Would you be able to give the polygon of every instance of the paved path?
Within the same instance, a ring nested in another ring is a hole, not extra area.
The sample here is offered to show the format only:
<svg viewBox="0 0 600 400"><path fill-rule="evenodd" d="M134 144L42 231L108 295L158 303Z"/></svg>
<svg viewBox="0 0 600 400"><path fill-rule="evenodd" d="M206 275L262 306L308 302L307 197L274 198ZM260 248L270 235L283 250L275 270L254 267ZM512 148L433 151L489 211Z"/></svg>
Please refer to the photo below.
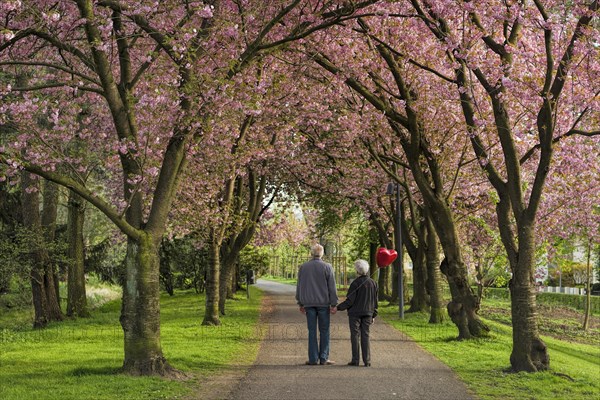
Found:
<svg viewBox="0 0 600 400"><path fill-rule="evenodd" d="M257 286L265 291L271 306L266 317L266 336L263 341L256 361L228 398L237 400L250 399L254 400L271 399L396 399L461 400L474 398L450 369L408 339L401 333L379 320L372 326L371 335L372 368L346 366L351 357L349 335L346 312L339 312L331 318L331 345L330 358L338 363L331 366L306 366L307 354L307 334L305 318L298 310L294 300L295 286L259 280Z"/></svg>

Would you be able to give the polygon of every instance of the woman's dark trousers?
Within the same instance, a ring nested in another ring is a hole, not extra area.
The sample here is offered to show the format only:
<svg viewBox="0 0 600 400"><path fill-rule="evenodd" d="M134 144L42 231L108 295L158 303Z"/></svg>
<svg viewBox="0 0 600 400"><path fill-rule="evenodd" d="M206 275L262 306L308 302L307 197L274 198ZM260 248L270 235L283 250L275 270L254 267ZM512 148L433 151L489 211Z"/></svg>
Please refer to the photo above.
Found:
<svg viewBox="0 0 600 400"><path fill-rule="evenodd" d="M361 317L349 316L349 322L351 338L352 354L352 362L358 365L360 357L359 348L362 348L362 359L365 365L369 365L370 363L369 330L373 320L372 316L363 316Z"/></svg>

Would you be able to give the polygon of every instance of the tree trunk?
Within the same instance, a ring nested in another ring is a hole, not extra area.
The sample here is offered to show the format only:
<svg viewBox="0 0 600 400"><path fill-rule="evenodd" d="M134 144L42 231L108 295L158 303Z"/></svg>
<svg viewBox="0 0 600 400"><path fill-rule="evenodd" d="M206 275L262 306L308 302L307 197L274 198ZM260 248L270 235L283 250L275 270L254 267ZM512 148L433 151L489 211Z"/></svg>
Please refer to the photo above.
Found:
<svg viewBox="0 0 600 400"><path fill-rule="evenodd" d="M159 283L159 260L158 247L149 234L145 233L138 242L128 238L127 252L125 261L126 267L126 284L123 290L123 300L120 320L124 333L124 356L123 372L133 375L156 375L167 376L176 375L176 371L169 365L162 353L160 341L160 306Z"/></svg>
<svg viewBox="0 0 600 400"><path fill-rule="evenodd" d="M379 289L379 300L383 301L385 300L391 302L390 283L389 285L391 271L391 267L379 268L379 277L378 281Z"/></svg>
<svg viewBox="0 0 600 400"><path fill-rule="evenodd" d="M430 316L429 323L442 323L444 319L442 288L442 282L441 273L438 267L439 265L439 254L436 233L430 219L426 215L426 238L427 242L426 251L426 259L428 276L426 284L428 293L430 297Z"/></svg>
<svg viewBox="0 0 600 400"><path fill-rule="evenodd" d="M205 313L202 325L220 325L219 312L219 296L220 292L219 288L220 276L220 247L215 238L213 233L211 233L209 252L209 263L207 272L206 287Z"/></svg>
<svg viewBox="0 0 600 400"><path fill-rule="evenodd" d="M230 253L228 257L224 257L223 261L221 264L221 269L219 277L219 311L221 315L225 315L225 304L227 298L233 298L233 294L231 289L232 285L232 280L234 276L236 260L231 258L232 254Z"/></svg>
<svg viewBox="0 0 600 400"><path fill-rule="evenodd" d="M57 267L49 253L55 246L55 232L57 215L58 195L58 188L57 184L45 180L43 194L43 208L41 217L42 231L44 235L44 241L46 248L44 251L44 283L48 309L48 315L50 320L57 321L63 320L63 315L60 306L60 297L58 288Z"/></svg>
<svg viewBox="0 0 600 400"><path fill-rule="evenodd" d="M589 325L590 314L591 308L591 284L592 280L591 259L592 241L590 238L588 241L587 264L586 273L587 271L586 288L586 294L585 315L582 329L587 332Z"/></svg>
<svg viewBox="0 0 600 400"><path fill-rule="evenodd" d="M412 255L413 271L413 295L410 301L410 307L407 311L408 313L415 312L424 312L428 311L429 298L426 289L427 274L426 265L425 254L422 243Z"/></svg>
<svg viewBox="0 0 600 400"><path fill-rule="evenodd" d="M68 257L69 259L67 279L67 316L88 317L89 313L87 305L84 264L84 251L83 228L85 216L85 209L83 201L79 196L70 190L68 204L68 225L67 229L68 243Z"/></svg>
<svg viewBox="0 0 600 400"><path fill-rule="evenodd" d="M390 302L392 303L399 304L398 278L398 272L400 268L399 256L393 263L391 267L391 291Z"/></svg>
<svg viewBox="0 0 600 400"><path fill-rule="evenodd" d="M432 222L443 248L445 257L440 266L440 270L447 278L449 284L452 300L447 306L448 315L457 327L459 332L458 336L459 340L485 336L490 329L481 320L477 314L480 305L468 282L466 267L462 258L456 226L450 210L447 205L437 199L434 207L429 207Z"/></svg>
<svg viewBox="0 0 600 400"><path fill-rule="evenodd" d="M378 247L378 243L375 241L371 240L370 242L369 249L369 260L370 270L369 275L372 279L376 280L378 279L379 269L377 265L376 259L376 255ZM381 291L381 289L378 290Z"/></svg>
<svg viewBox="0 0 600 400"><path fill-rule="evenodd" d="M38 237L41 227L41 220L39 210L39 178L34 177L25 171L22 174L22 205L23 223L28 232L30 254L31 269L30 274L34 312L34 317L33 328L42 328L46 326L49 320L48 308L44 282L44 262L43 249L41 245L41 238Z"/></svg>
<svg viewBox="0 0 600 400"><path fill-rule="evenodd" d="M535 265L534 254L534 231L533 224L521 222L519 229L518 241L519 247L517 264L512 268L513 276L509 283L511 295L511 302L513 333L513 348L510 358L512 369L517 372L523 371L532 372L547 370L549 366L549 357L545 343L540 339L537 327L537 314L534 269Z"/></svg>

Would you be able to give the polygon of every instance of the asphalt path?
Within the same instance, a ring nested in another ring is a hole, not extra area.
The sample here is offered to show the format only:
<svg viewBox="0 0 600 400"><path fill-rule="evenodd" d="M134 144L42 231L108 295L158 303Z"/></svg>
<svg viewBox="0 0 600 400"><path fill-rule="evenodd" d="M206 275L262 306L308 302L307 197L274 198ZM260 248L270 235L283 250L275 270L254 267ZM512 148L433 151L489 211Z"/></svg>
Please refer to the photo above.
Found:
<svg viewBox="0 0 600 400"><path fill-rule="evenodd" d="M326 366L307 366L307 333L305 316L299 312L294 298L295 286L260 280L256 284L267 295L264 319L264 338L256 361L227 398L236 400L289 399L396 399L459 400L475 398L451 370L404 335L377 318L371 329L371 368L346 366L351 358L350 338L346 312L339 312L331 317L331 343L330 358L337 364Z"/></svg>

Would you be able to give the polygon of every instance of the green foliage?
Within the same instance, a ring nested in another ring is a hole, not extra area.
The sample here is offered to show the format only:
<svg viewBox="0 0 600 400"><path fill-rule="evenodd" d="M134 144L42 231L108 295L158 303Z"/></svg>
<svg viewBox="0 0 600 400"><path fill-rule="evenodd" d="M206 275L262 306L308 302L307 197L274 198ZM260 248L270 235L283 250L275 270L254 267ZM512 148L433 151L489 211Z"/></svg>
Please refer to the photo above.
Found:
<svg viewBox="0 0 600 400"><path fill-rule="evenodd" d="M86 252L85 265L85 269L87 273L95 273L102 281L111 283L120 284L124 284L124 276L125 272L124 261L126 249L126 242L122 241L114 242L110 236L103 240L89 247Z"/></svg>
<svg viewBox="0 0 600 400"><path fill-rule="evenodd" d="M190 379L181 381L144 377L135 377L119 374L123 355L123 334L119 325L120 301L113 301L105 304L86 319L68 320L59 324L52 324L45 330L31 330L28 324L20 329L0 327L0 392L3 400L24 399L139 399L174 399L191 396L197 386L202 385L204 378L231 366L245 366L251 364L257 353L261 335L258 326L261 293L252 287L251 299L240 298L228 302L228 317L222 319L222 325L217 327L205 327L201 325L204 296L198 296L193 291L179 292L173 297L161 296L161 340L165 356L174 367L184 371ZM12 319L19 319L21 312L12 314Z"/></svg>
<svg viewBox="0 0 600 400"><path fill-rule="evenodd" d="M10 291L12 280L20 278L25 280L27 275L26 268L21 267L19 247L15 240L2 233L0 237L0 294L7 293Z"/></svg>
<svg viewBox="0 0 600 400"><path fill-rule="evenodd" d="M499 288L507 288L510 277L507 272L500 272L495 276L494 281L494 287Z"/></svg>
<svg viewBox="0 0 600 400"><path fill-rule="evenodd" d="M541 293L538 293L536 297L538 304L549 306L566 306L577 310L584 311L585 309L586 296L578 295L573 295L561 293L556 293L545 292ZM494 299L510 299L510 292L508 289L492 288L487 288L484 297ZM591 301L591 311L593 315L600 315L600 297L596 296L592 296Z"/></svg>
<svg viewBox="0 0 600 400"><path fill-rule="evenodd" d="M561 293L555 293L545 292L537 294L537 300L538 304L567 306L581 311L585 310L586 296L578 295L573 295ZM600 315L600 297L596 296L591 296L591 312L595 315Z"/></svg>
<svg viewBox="0 0 600 400"><path fill-rule="evenodd" d="M510 299L510 291L506 288L487 288L485 292L484 298L487 299Z"/></svg>
<svg viewBox="0 0 600 400"><path fill-rule="evenodd" d="M9 309L29 307L31 304L31 290L29 281L24 277L13 274L10 278L5 291L0 294L0 311L4 312L4 311Z"/></svg>
<svg viewBox="0 0 600 400"><path fill-rule="evenodd" d="M264 275L268 272L270 254L267 248L249 245L247 245L240 253L239 263L240 265L240 272L241 276L244 276L248 270L254 270L257 277Z"/></svg>
<svg viewBox="0 0 600 400"><path fill-rule="evenodd" d="M551 362L551 371L536 373L507 373L512 345L512 334L509 326L489 320L485 321L491 329L490 337L482 339L459 341L455 340L457 333L455 325L448 321L442 324L432 325L428 323L429 315L422 313L405 314L405 320L398 320L397 307L380 307L380 314L386 321L415 340L418 344L453 369L461 379L480 399L591 399L600 397L600 383L597 378L600 367L600 350L597 346L571 343L547 337L542 338L548 346ZM568 377L574 378L572 382Z"/></svg>
<svg viewBox="0 0 600 400"><path fill-rule="evenodd" d="M171 294L172 288L183 289L194 289L198 294L204 291L205 276L208 264L208 253L206 248L197 248L195 238L191 235L180 238L175 238L171 240L164 239L159 250L160 260L160 277L163 287Z"/></svg>

